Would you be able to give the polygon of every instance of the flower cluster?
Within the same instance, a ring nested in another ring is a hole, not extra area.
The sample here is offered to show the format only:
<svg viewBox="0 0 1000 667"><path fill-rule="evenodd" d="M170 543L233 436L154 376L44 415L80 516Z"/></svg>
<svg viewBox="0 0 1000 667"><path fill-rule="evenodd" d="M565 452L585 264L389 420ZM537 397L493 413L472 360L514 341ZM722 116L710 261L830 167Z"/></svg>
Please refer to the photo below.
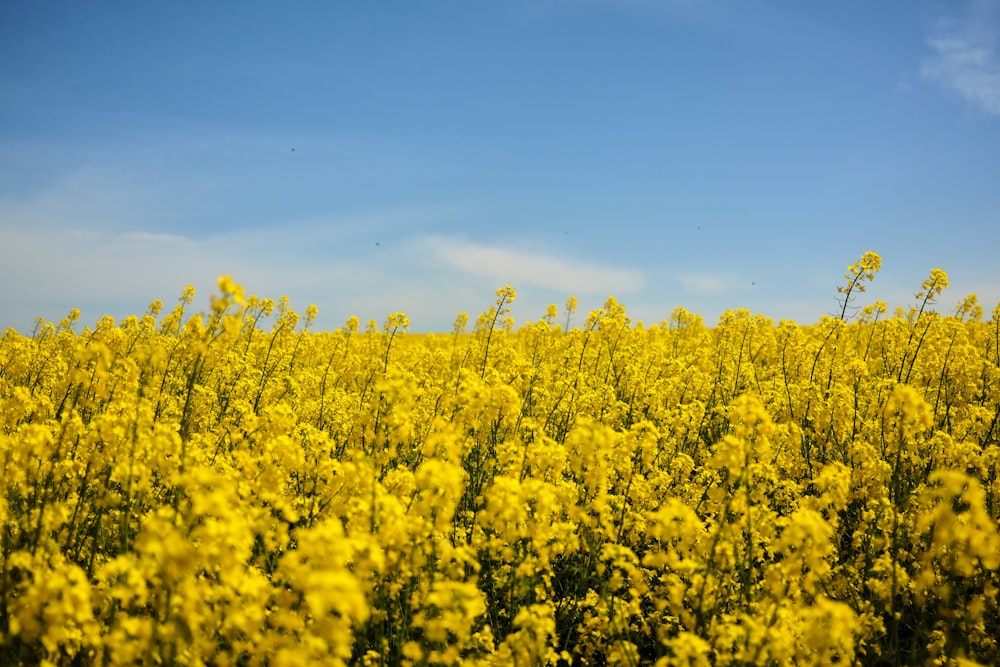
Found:
<svg viewBox="0 0 1000 667"><path fill-rule="evenodd" d="M516 328L508 312L517 292L505 286L469 332L464 312L447 334L412 334L403 312L361 329L355 317L333 332L313 332L314 305L299 316L285 299L260 299L225 276L206 313L189 313L195 292L189 287L169 313L158 300L144 314L77 330L78 312L27 337L10 330L0 338L0 663L58 665L453 665L627 664L632 665L1000 664L1000 305L987 322L974 295L945 317L931 309L949 282L940 268L921 286L916 307L885 319L881 302L848 317L848 306L881 265L870 252L848 270L841 315L806 327L738 310L726 312L713 328L682 308L655 326L634 322L613 297L571 329L576 299Z"/></svg>

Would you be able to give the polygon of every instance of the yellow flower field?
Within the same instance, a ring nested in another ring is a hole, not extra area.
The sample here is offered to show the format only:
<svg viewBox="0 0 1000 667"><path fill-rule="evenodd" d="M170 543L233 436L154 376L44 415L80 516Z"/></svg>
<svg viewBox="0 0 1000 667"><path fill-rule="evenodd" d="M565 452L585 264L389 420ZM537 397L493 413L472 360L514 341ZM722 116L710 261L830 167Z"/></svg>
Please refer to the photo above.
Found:
<svg viewBox="0 0 1000 667"><path fill-rule="evenodd" d="M299 315L287 301L249 297L227 276L205 312L195 312L191 287L168 313L155 301L147 314L80 328L74 313L27 336L8 330L0 342L0 663L62 665L807 665L1000 664L1000 478L1000 303L986 320L974 295L952 308L940 306L948 275L935 268L916 294L916 306L887 316L884 304L853 306L880 266L878 254L864 253L839 289L843 312L806 327L736 309L711 326L681 308L656 326L633 322L613 297L598 311L576 316L576 299L518 327L508 315L517 293L507 286L476 320L460 314L451 333L411 335L403 312L362 329L356 317L334 332L313 332L314 306Z"/></svg>

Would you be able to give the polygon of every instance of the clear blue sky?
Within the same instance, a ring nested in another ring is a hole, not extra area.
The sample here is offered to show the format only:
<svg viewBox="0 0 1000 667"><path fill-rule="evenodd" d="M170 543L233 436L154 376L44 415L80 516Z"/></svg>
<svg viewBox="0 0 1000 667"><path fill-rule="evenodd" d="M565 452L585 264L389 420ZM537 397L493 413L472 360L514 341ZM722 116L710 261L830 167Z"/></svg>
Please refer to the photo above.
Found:
<svg viewBox="0 0 1000 667"><path fill-rule="evenodd" d="M219 274L229 274L258 296L289 296L296 311L317 304L320 328L337 328L351 315L380 322L399 309L410 316L414 331L449 330L458 312L483 312L507 282L519 290L513 313L522 324L576 294L585 312L615 295L633 318L653 325L680 305L714 323L723 309L740 307L809 324L837 310L836 289L847 266L868 249L883 255L883 269L859 304L880 299L906 307L933 266L947 270L953 283L938 305L943 313L974 291L990 312L1000 294L1000 0L847 0L552 0L360 2L68 2L11 0L0 3L0 327L30 331L36 316L56 321L77 306L90 326L102 315L141 314L154 297L171 306L189 282L198 288L197 307L206 308Z"/></svg>

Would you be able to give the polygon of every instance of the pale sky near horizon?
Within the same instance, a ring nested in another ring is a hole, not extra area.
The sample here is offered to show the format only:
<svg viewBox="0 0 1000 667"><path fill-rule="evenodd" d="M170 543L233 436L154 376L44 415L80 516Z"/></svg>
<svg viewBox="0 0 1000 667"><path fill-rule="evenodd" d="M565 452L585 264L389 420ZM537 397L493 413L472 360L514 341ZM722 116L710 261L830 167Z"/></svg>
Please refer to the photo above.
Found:
<svg viewBox="0 0 1000 667"><path fill-rule="evenodd" d="M838 311L836 290L847 267L868 249L882 254L883 269L857 305L880 299L905 308L934 266L948 271L952 283L937 308L948 313L970 292L978 294L988 315L1000 297L1000 0L840 0L553 0L365 2L91 2L11 0L0 4L0 327L29 333L37 316L56 322L75 306L83 311L81 327L105 315L141 314L158 297L169 309L189 282L199 290L194 306L206 310L218 276L225 273L261 297L289 296L294 310L319 306L318 329L336 329L351 315L382 322L390 312L405 311L414 331L449 330L459 311L475 316L493 304L495 290L509 283L519 291L512 313L519 323L543 317L546 305L579 296L581 315L614 295L633 319L655 325L680 305L714 324L723 309L738 308L808 324Z"/></svg>

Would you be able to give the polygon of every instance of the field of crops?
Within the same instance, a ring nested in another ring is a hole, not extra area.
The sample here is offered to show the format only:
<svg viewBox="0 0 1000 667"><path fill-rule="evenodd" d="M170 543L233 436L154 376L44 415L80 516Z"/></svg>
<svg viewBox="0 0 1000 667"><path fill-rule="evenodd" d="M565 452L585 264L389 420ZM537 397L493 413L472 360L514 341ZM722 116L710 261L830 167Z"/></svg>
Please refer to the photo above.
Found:
<svg viewBox="0 0 1000 667"><path fill-rule="evenodd" d="M358 665L653 665L1000 664L1000 479L1000 304L986 318L973 295L944 307L945 272L934 269L909 309L895 312L858 298L879 267L878 255L866 252L839 289L843 312L806 326L737 310L725 313L713 327L681 308L656 326L633 322L615 298L590 314L575 314L575 300L518 326L508 316L516 292L508 286L476 320L460 315L451 334L411 334L402 312L362 329L355 317L334 332L312 332L313 306L299 316L286 301L254 298L226 277L205 309L195 308L189 287L173 309L80 327L72 315L26 336L10 331L0 338L0 664Z"/></svg>

